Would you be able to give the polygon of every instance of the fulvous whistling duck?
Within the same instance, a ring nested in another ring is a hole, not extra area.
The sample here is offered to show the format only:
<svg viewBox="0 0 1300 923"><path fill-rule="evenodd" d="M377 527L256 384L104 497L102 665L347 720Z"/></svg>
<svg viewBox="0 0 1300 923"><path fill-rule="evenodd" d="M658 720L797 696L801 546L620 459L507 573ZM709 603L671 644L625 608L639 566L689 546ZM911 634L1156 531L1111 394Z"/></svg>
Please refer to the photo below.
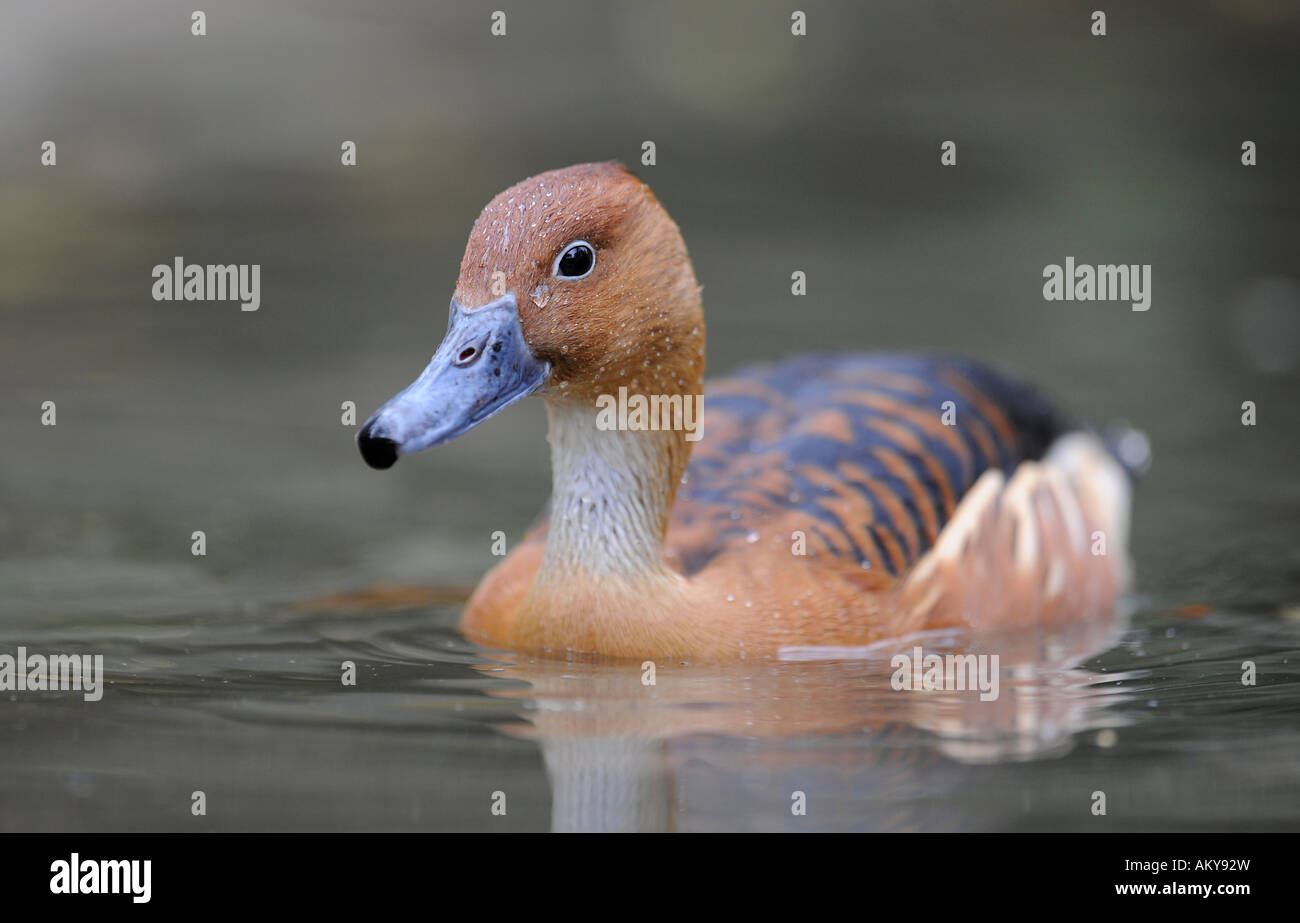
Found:
<svg viewBox="0 0 1300 923"><path fill-rule="evenodd" d="M492 199L473 226L459 272L445 337L423 374L370 417L357 436L362 456L373 468L389 468L399 456L449 441L525 395L539 394L547 405L554 488L548 516L480 583L463 612L462 629L472 639L514 650L713 660L773 656L790 647L858 646L933 628L1005 629L1108 617L1126 578L1130 486L1125 468L1098 436L1075 430L1032 388L973 362L954 358L871 355L799 357L703 384L705 329L699 286L679 229L646 185L619 164L577 165L527 179ZM663 411L663 422L627 411L638 396ZM691 428L689 414L703 400L703 417ZM610 423L617 395L620 424Z"/></svg>

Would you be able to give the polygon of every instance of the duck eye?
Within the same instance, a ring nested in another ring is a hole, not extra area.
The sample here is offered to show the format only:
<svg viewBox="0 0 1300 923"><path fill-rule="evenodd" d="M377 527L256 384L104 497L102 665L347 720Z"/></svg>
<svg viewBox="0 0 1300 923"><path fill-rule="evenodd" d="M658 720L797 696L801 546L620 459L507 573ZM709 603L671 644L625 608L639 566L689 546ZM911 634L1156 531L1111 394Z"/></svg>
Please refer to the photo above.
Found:
<svg viewBox="0 0 1300 923"><path fill-rule="evenodd" d="M576 241L566 246L556 259L553 272L556 277L574 279L584 278L593 270L595 263L595 256L594 249L586 241Z"/></svg>

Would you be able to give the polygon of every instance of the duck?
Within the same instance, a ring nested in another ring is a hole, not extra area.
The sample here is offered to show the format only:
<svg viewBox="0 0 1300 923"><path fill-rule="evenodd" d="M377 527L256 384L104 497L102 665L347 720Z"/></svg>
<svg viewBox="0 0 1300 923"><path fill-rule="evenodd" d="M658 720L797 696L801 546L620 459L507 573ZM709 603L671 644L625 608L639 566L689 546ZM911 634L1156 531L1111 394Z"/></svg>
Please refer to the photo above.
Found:
<svg viewBox="0 0 1300 923"><path fill-rule="evenodd" d="M693 662L786 657L791 651L857 649L933 630L1022 632L1109 618L1130 578L1128 536L1134 468L1105 436L1071 421L1037 389L993 367L958 356L863 353L816 354L763 363L705 383L705 327L701 290L681 231L648 186L624 166L610 162L581 164L534 175L495 196L474 223L459 267L446 334L422 373L369 417L356 435L361 456L373 469L390 469L400 457L451 441L522 398L538 395L546 408L552 472L552 496L539 521L476 586L460 618L465 637L490 647L539 655ZM623 412L639 397L663 414ZM703 408L692 427L681 409Z"/></svg>

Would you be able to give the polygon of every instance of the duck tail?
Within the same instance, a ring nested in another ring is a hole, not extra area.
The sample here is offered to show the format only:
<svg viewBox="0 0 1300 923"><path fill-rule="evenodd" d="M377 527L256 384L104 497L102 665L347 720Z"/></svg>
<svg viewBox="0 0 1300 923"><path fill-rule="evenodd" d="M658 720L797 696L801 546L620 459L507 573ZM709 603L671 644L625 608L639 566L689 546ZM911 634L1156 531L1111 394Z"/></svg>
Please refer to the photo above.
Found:
<svg viewBox="0 0 1300 923"><path fill-rule="evenodd" d="M1098 434L1077 429L1057 439L1042 459L1021 461L1008 479L1000 469L987 469L964 496L934 545L905 579L899 590L905 627L913 631L942 625L995 626L1062 624L1108 617L1132 575L1128 544L1132 487L1127 472Z"/></svg>

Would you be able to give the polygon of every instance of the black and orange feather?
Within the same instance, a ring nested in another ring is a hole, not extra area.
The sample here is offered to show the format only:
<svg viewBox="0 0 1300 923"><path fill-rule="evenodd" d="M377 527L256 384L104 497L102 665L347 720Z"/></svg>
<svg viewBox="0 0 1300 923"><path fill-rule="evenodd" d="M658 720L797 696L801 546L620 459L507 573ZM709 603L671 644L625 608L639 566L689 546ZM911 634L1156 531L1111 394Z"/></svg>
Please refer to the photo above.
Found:
<svg viewBox="0 0 1300 923"><path fill-rule="evenodd" d="M1023 461L1041 458L1054 440L1069 429L1065 420L1038 391L1000 372L961 358L887 355L805 356L749 369L705 386L703 437L695 449L675 507L673 522L700 539L679 549L683 573L696 573L717 555L751 543L754 532L779 522L783 528L803 523L813 552L851 558L863 567L896 576L906 571L933 545L967 489L988 469L1012 470Z"/></svg>

